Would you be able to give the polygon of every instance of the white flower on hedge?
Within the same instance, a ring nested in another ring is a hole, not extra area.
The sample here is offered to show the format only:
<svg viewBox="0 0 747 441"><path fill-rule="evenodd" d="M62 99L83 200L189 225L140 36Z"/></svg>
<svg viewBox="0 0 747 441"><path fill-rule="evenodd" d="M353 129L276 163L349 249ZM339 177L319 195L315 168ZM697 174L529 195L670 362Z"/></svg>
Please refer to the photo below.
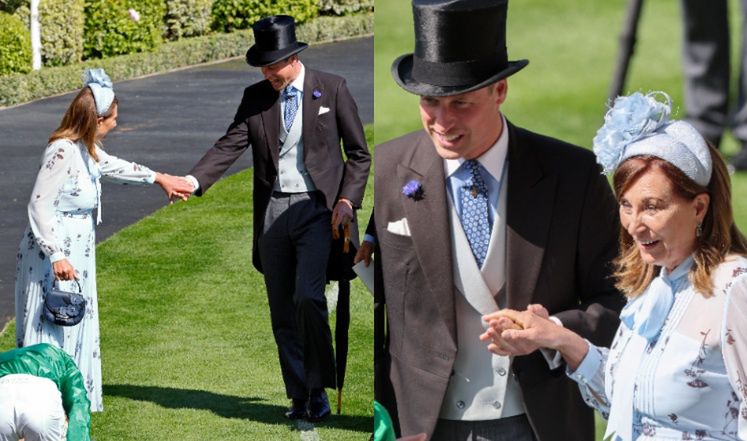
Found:
<svg viewBox="0 0 747 441"><path fill-rule="evenodd" d="M127 10L129 11L128 12L130 17L134 22L139 22L140 20L140 15L135 9L131 8Z"/></svg>

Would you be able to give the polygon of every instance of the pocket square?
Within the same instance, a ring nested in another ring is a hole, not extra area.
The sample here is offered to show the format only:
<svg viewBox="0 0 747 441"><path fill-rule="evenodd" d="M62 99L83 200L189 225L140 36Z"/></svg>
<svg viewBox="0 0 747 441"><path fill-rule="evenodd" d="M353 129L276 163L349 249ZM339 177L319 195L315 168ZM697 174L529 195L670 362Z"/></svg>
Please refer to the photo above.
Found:
<svg viewBox="0 0 747 441"><path fill-rule="evenodd" d="M321 106L319 110L318 115L322 115L329 112L330 110L330 108L322 106Z"/></svg>
<svg viewBox="0 0 747 441"><path fill-rule="evenodd" d="M408 223L406 218L396 221L387 223L387 231L394 234L402 236L407 236L407 237L411 236Z"/></svg>

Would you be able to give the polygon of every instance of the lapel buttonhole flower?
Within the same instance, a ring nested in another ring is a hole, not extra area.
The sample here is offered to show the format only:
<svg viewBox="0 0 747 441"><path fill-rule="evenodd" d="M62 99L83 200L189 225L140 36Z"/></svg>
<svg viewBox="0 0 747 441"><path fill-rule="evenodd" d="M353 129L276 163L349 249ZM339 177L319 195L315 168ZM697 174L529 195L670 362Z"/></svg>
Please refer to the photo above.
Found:
<svg viewBox="0 0 747 441"><path fill-rule="evenodd" d="M424 195L424 191L421 183L417 180L409 180L402 188L402 194L411 199L418 201L423 199Z"/></svg>
<svg viewBox="0 0 747 441"><path fill-rule="evenodd" d="M312 95L313 99L317 99L321 97L322 94L320 90L316 89L315 88L312 92Z"/></svg>

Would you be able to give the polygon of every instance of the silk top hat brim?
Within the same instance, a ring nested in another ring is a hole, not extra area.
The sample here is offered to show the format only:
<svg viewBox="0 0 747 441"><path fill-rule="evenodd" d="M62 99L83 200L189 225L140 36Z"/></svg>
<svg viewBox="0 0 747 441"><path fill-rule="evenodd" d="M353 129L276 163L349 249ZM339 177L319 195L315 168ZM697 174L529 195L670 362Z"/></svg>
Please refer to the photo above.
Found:
<svg viewBox="0 0 747 441"><path fill-rule="evenodd" d="M413 53L401 56L393 62L391 71L396 82L407 91L422 96L447 96L473 91L499 81L520 70L528 64L528 60L508 61L508 53L506 45L506 23L508 0L413 0L412 4L415 39L415 48Z"/></svg>
<svg viewBox="0 0 747 441"><path fill-rule="evenodd" d="M273 64L300 52L308 47L307 43L297 42L295 32L295 23L294 18L286 15L276 15L261 19L252 26L254 35L255 43L247 52L246 56L246 60L249 65L256 67L261 67Z"/></svg>
<svg viewBox="0 0 747 441"><path fill-rule="evenodd" d="M258 48L257 45L251 46L246 55L246 60L249 65L255 67L261 67L270 65L287 58L302 51L308 47L308 44L300 42L296 42L293 46L286 47L281 49L270 51L264 51Z"/></svg>
<svg viewBox="0 0 747 441"><path fill-rule="evenodd" d="M507 67L481 80L474 80L468 81L464 84L448 85L433 84L430 82L422 82L413 77L413 69L414 59L413 54L407 54L401 56L394 61L391 70L394 79L399 86L411 93L421 96L449 96L474 91L499 81L517 72L529 64L529 60L508 61Z"/></svg>

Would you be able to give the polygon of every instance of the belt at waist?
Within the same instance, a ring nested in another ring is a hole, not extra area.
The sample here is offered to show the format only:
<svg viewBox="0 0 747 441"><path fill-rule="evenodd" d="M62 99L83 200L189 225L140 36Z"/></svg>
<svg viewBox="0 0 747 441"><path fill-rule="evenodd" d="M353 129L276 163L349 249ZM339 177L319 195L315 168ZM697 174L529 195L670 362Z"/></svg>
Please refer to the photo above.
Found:
<svg viewBox="0 0 747 441"><path fill-rule="evenodd" d="M286 197L290 197L296 195L300 195L304 194L313 195L317 193L317 191L292 192L291 192L272 191L272 197L281 198Z"/></svg>
<svg viewBox="0 0 747 441"><path fill-rule="evenodd" d="M94 212L95 208L93 209L81 209L70 211L60 211L60 213L63 217L74 218L85 218L92 217Z"/></svg>

